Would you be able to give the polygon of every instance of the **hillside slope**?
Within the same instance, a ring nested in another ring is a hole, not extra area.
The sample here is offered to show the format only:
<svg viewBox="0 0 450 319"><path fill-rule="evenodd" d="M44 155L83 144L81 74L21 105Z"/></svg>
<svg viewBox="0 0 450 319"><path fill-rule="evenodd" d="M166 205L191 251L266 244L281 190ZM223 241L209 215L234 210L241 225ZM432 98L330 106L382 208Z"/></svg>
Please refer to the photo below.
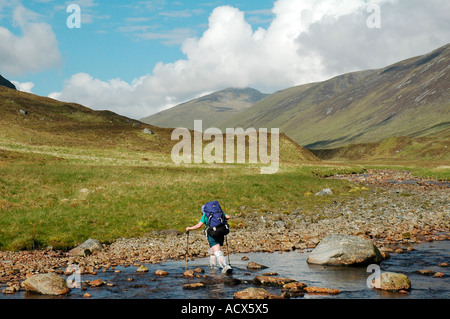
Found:
<svg viewBox="0 0 450 319"><path fill-rule="evenodd" d="M450 127L436 134L422 137L391 137L378 142L369 143L353 144L333 149L328 149L314 150L313 153L323 160L352 161L415 161L419 160L424 161L431 161L450 162Z"/></svg>
<svg viewBox="0 0 450 319"><path fill-rule="evenodd" d="M78 104L61 102L53 99L19 91L0 86L0 153L0 158L8 158L21 157L21 154L14 154L15 150L30 152L36 151L43 154L44 146L47 154L66 152L71 149L83 150L83 153L95 153L101 158L104 150L111 150L108 156L124 158L137 152L135 157L140 160L139 155L152 158L154 154L159 161L171 163L171 152L174 145L180 141L171 139L172 129L153 126L121 116L109 111L96 111ZM280 134L280 160L289 162L308 161L317 161L317 157L304 148L298 145L283 134ZM204 145L209 144L210 140L204 140ZM155 134L147 134L151 131Z"/></svg>
<svg viewBox="0 0 450 319"><path fill-rule="evenodd" d="M264 98L268 95L251 88L240 89L236 88L228 88L184 103L142 119L142 122L162 127L171 127L169 128L181 127L193 129L194 120L203 120L203 128L216 127L221 123Z"/></svg>
<svg viewBox="0 0 450 319"><path fill-rule="evenodd" d="M42 145L61 146L65 147L94 148L123 147L133 150L145 150L159 152L167 152L171 149L167 142L170 138L171 131L144 124L127 118L108 111L96 111L78 104L61 102L56 100L6 88L0 86L0 140L37 146ZM153 138L150 134L142 134L145 127L156 133Z"/></svg>
<svg viewBox="0 0 450 319"><path fill-rule="evenodd" d="M369 71L345 74L323 82L304 85L278 92L273 94L227 121L222 125L236 127L277 127L298 143L312 149L328 149L356 143L377 142L393 136L404 136L411 137L424 136L448 128L450 124L450 43L427 54L405 60L381 69Z"/></svg>

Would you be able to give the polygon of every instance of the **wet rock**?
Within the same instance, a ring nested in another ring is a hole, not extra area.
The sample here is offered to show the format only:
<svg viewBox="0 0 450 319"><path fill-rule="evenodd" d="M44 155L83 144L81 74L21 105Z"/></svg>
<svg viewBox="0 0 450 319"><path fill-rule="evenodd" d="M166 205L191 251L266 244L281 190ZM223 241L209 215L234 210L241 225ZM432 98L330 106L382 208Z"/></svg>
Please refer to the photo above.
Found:
<svg viewBox="0 0 450 319"><path fill-rule="evenodd" d="M448 263L442 262L444 263L440 263L439 266L440 267L448 267Z"/></svg>
<svg viewBox="0 0 450 319"><path fill-rule="evenodd" d="M2 291L3 294L13 294L17 291L15 287L13 286L9 286L4 289Z"/></svg>
<svg viewBox="0 0 450 319"><path fill-rule="evenodd" d="M398 291L403 290L407 291L411 289L411 284L410 280L407 275L397 273L387 272L382 272L380 277L375 279L372 283L372 288L390 291Z"/></svg>
<svg viewBox="0 0 450 319"><path fill-rule="evenodd" d="M440 272L437 272L431 277L436 278L440 278L444 277L444 273Z"/></svg>
<svg viewBox="0 0 450 319"><path fill-rule="evenodd" d="M341 292L341 291L337 289L326 288L318 287L305 287L304 289L307 293L324 294L333 294L331 295L340 294Z"/></svg>
<svg viewBox="0 0 450 319"><path fill-rule="evenodd" d="M282 286L288 283L295 282L295 280L294 279L278 277L268 276L256 276L254 279L254 283L258 285L277 286Z"/></svg>
<svg viewBox="0 0 450 319"><path fill-rule="evenodd" d="M195 273L204 273L205 272L202 268L198 267L193 270Z"/></svg>
<svg viewBox="0 0 450 319"><path fill-rule="evenodd" d="M26 289L26 291L33 292L46 295L62 295L68 293L70 290L67 285L66 280L61 276L57 275L53 273L47 273L45 274L37 274L28 278L22 282L22 287Z"/></svg>
<svg viewBox="0 0 450 319"><path fill-rule="evenodd" d="M183 286L183 289L188 290L190 290L202 288L206 287L204 283L198 282L200 283L186 284Z"/></svg>
<svg viewBox="0 0 450 319"><path fill-rule="evenodd" d="M147 272L149 271L147 267L145 265L141 265L135 270L138 272Z"/></svg>
<svg viewBox="0 0 450 319"><path fill-rule="evenodd" d="M155 271L155 275L162 276L167 276L168 274L168 272L163 270L158 269L158 270Z"/></svg>
<svg viewBox="0 0 450 319"><path fill-rule="evenodd" d="M68 254L72 256L88 256L94 253L99 252L103 250L103 248L99 240L95 239L89 239L85 241L85 242L69 251Z"/></svg>
<svg viewBox="0 0 450 319"><path fill-rule="evenodd" d="M308 256L307 262L311 264L332 265L364 265L381 262L383 258L377 247L370 241L359 237L339 234L333 234L324 238Z"/></svg>
<svg viewBox="0 0 450 319"><path fill-rule="evenodd" d="M298 292L299 291L303 291L305 287L307 287L308 286L304 283L300 282L291 282L283 285L283 290L290 291L294 291Z"/></svg>
<svg viewBox="0 0 450 319"><path fill-rule="evenodd" d="M305 292L304 288L308 285L305 284L300 282L291 282L291 283L284 284L282 289L284 292L282 296L284 295L284 297L288 298L292 298L303 297Z"/></svg>
<svg viewBox="0 0 450 319"><path fill-rule="evenodd" d="M249 262L247 265L247 269L257 270L258 269L263 269L268 268L268 267L255 262Z"/></svg>
<svg viewBox="0 0 450 319"><path fill-rule="evenodd" d="M103 283L102 279L95 279L97 280L93 280L89 282L89 285L92 287L99 287L103 285Z"/></svg>
<svg viewBox="0 0 450 319"><path fill-rule="evenodd" d="M415 271L415 273L426 276L433 276L436 272L431 270L425 269L421 270L419 270Z"/></svg>
<svg viewBox="0 0 450 319"><path fill-rule="evenodd" d="M191 270L186 270L183 274L183 276L188 277L194 277L194 270L190 269Z"/></svg>
<svg viewBox="0 0 450 319"><path fill-rule="evenodd" d="M91 298L91 294L87 292L84 294L83 293L83 297L86 298Z"/></svg>
<svg viewBox="0 0 450 319"><path fill-rule="evenodd" d="M224 280L224 284L230 286L234 286L238 285L242 283L242 280L235 278L227 278Z"/></svg>
<svg viewBox="0 0 450 319"><path fill-rule="evenodd" d="M237 299L268 299L271 295L266 289L262 288L255 288L251 287L244 290L240 291L234 293L234 298Z"/></svg>

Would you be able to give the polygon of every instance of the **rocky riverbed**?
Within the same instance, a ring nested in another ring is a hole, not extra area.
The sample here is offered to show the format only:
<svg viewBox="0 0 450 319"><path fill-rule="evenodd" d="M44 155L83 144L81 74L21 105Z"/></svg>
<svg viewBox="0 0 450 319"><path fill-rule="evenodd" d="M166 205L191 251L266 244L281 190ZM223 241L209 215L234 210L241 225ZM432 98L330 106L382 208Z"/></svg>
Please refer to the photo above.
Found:
<svg viewBox="0 0 450 319"><path fill-rule="evenodd" d="M273 212L260 213L256 210L243 208L232 219L239 221L239 227L234 227L228 238L228 253L289 251L315 247L327 234L336 233L359 236L370 239L384 254L409 253L404 244L426 242L449 239L450 217L449 199L450 187L444 183L418 183L410 182L402 183L403 180L413 180L408 172L388 171L371 171L367 176L338 176L333 178L347 179L356 183L354 190L360 192L360 196L346 198L342 196L316 213L306 213L299 208L289 214ZM186 256L186 234L170 229L139 238L119 239L109 245L104 245L103 250L88 256L73 256L68 253L49 249L41 250L13 252L0 251L0 290L4 293L13 293L20 289L20 283L33 274L52 272L63 275L68 265L76 263L80 268L82 274L95 274L121 266L138 266L144 263L159 263L169 260L183 260ZM193 259L207 256L207 244L202 231L192 231L189 237L189 259Z"/></svg>

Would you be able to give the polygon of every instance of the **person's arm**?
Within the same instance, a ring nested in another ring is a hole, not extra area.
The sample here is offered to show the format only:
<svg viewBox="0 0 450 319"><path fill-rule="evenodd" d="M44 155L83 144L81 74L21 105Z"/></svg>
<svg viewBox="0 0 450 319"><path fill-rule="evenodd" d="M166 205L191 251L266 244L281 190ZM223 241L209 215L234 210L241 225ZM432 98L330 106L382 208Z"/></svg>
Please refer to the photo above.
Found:
<svg viewBox="0 0 450 319"><path fill-rule="evenodd" d="M203 222L199 221L201 222L199 222L195 225L191 227L186 227L186 231L195 230L199 228L203 225Z"/></svg>

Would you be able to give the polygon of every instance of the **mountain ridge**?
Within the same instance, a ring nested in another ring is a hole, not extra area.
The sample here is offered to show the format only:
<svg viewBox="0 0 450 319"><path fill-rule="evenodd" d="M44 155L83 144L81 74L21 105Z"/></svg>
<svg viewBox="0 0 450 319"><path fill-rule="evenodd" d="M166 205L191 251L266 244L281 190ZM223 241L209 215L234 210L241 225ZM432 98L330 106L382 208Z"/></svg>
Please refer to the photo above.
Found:
<svg viewBox="0 0 450 319"><path fill-rule="evenodd" d="M244 127L277 127L299 144L312 149L327 149L357 143L375 142L394 136L406 136L413 137L425 135L434 127L442 125L442 130L449 126L446 123L450 117L450 43L429 53L404 60L380 69L349 73L335 77L326 81L302 85L277 92L252 106L223 124ZM317 93L328 87L335 88L330 97L321 101ZM349 78L354 77L353 82Z"/></svg>
<svg viewBox="0 0 450 319"><path fill-rule="evenodd" d="M171 108L141 119L142 122L156 126L169 128L180 127L184 127L189 129L193 129L194 120L203 120L203 127L217 127L219 123L224 121L235 114L261 100L268 95L252 88L227 88L220 91L214 92L186 102L177 105Z"/></svg>

